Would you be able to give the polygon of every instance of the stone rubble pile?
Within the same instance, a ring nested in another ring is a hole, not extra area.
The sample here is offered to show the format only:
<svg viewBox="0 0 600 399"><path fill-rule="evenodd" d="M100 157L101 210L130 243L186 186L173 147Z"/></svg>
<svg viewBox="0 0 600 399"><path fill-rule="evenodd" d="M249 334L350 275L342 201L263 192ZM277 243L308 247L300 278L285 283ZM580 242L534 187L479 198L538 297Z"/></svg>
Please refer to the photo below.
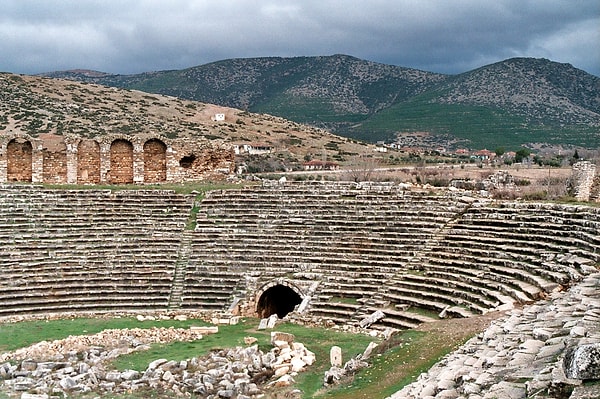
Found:
<svg viewBox="0 0 600 399"><path fill-rule="evenodd" d="M137 350L147 349L149 344L158 343L165 343L177 341L194 341L202 338L203 329L192 328L188 329L180 328L163 328L154 327L145 329L140 328L124 329L108 329L93 335L81 336L70 336L64 339L51 341L43 341L21 349L6 353L0 354L0 362L5 362L9 360L29 358L47 360L61 357L63 353L78 352L91 347L101 347L109 351L115 350L115 354L125 354Z"/></svg>
<svg viewBox="0 0 600 399"><path fill-rule="evenodd" d="M510 312L507 316L493 322L487 330L470 340L458 350L450 354L411 384L394 394L390 399L451 399L458 398L465 399L586 398L599 397L585 392L598 388L592 384L582 384L590 380L600 380L600 272L587 277L567 292L553 293L551 298Z"/></svg>
<svg viewBox="0 0 600 399"><path fill-rule="evenodd" d="M65 340L37 344L29 348L3 355L4 360L0 364L0 377L4 391L22 399L46 399L50 397L91 392L99 394L110 393L118 394L149 389L178 396L195 394L207 398L249 399L262 397L265 389L270 386L283 387L293 383L293 377L315 362L315 355L300 343L295 342L292 334L273 332L271 342L275 348L265 354L258 349L258 345L215 351L205 356L181 361L155 360L144 371L128 370L120 371L111 369L109 363L119 355L144 348L148 342L160 342L159 337L167 335L174 340L193 339L193 333L170 329L175 331L162 332L154 331L143 338L129 330L110 330L88 337L70 337ZM107 343L107 347L97 346L98 343Z"/></svg>

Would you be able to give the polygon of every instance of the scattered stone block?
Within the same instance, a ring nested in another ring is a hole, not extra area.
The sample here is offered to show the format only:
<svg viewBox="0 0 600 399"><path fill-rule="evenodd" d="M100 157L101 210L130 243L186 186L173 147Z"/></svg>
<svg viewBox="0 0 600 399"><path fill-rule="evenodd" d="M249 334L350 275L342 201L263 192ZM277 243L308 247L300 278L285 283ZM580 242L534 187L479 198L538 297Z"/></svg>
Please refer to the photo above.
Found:
<svg viewBox="0 0 600 399"><path fill-rule="evenodd" d="M267 328L271 329L275 327L276 323L279 319L277 315L278 314L274 314L270 316L269 317L267 320Z"/></svg>
<svg viewBox="0 0 600 399"><path fill-rule="evenodd" d="M219 329L218 326L191 326L189 330L197 334L204 335L214 334L218 333Z"/></svg>
<svg viewBox="0 0 600 399"><path fill-rule="evenodd" d="M368 328L370 326L374 323L384 318L386 316L385 315L381 310L377 310L377 311L366 317L362 319L359 323L360 327L364 328Z"/></svg>
<svg viewBox="0 0 600 399"><path fill-rule="evenodd" d="M369 359L371 355L373 350L378 346L378 344L374 342L370 342L369 344L363 353L361 357L361 359L365 360Z"/></svg>
<svg viewBox="0 0 600 399"><path fill-rule="evenodd" d="M285 342L289 345L294 342L295 338L296 337L292 334L283 332L272 331L274 332L271 332L271 343L273 346L276 341L283 341Z"/></svg>
<svg viewBox="0 0 600 399"><path fill-rule="evenodd" d="M49 399L49 396L46 394L36 394L26 393L22 393L21 398L19 399Z"/></svg>
<svg viewBox="0 0 600 399"><path fill-rule="evenodd" d="M330 350L330 363L332 367L341 367L342 363L342 351L340 347L338 346L332 346Z"/></svg>
<svg viewBox="0 0 600 399"><path fill-rule="evenodd" d="M266 319L261 319L260 324L259 322L258 330L262 330L267 329L268 321L268 319L264 318Z"/></svg>

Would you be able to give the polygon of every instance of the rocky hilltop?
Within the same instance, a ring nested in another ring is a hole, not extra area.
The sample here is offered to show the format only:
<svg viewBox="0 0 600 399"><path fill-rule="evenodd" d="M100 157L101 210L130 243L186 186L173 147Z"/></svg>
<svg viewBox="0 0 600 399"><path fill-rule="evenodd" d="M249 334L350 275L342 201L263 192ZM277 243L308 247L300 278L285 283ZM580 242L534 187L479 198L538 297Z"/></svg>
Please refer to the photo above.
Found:
<svg viewBox="0 0 600 399"><path fill-rule="evenodd" d="M551 120L562 125L585 124L599 127L600 105L600 79L575 68L568 64L560 64L541 59L514 58L477 69L450 79L441 86L437 102L451 104L465 104L487 106L493 106L526 116L528 122L537 122L542 123Z"/></svg>

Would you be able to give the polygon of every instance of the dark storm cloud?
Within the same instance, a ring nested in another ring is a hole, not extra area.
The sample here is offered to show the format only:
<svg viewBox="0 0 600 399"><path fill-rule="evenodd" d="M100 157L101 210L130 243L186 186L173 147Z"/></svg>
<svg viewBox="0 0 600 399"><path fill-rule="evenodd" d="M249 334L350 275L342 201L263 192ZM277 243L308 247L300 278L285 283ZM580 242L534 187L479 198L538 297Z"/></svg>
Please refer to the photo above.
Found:
<svg viewBox="0 0 600 399"><path fill-rule="evenodd" d="M218 2L185 0L165 1L84 1L4 0L0 17L0 70L21 73L36 73L62 69L85 68L117 73L135 73L143 71L184 68L222 59L239 57L347 54L374 61L446 73L457 73L515 56L542 57L561 62L567 62L596 75L600 75L600 3L596 0L524 0L458 0L338 1L334 0L262 1L222 0Z"/></svg>

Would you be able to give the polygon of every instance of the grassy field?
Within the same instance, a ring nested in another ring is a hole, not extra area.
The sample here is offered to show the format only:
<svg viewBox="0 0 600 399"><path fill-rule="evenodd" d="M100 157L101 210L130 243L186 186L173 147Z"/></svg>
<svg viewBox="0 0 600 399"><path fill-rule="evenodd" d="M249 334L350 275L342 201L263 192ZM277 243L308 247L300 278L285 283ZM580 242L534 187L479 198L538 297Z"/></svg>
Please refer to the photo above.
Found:
<svg viewBox="0 0 600 399"><path fill-rule="evenodd" d="M384 343L366 335L356 335L323 328L311 328L287 323L276 326L276 330L292 333L296 336L296 341L303 343L316 354L317 362L305 372L296 377L296 388L303 390L303 398L334 398L338 399L369 398L382 398L396 391L414 379L444 355L467 339L465 333L451 339L441 331L408 331L395 335L392 340ZM133 318L75 318L62 320L34 321L0 324L0 352L10 351L40 341L64 338L70 335L85 335L116 328L184 327L207 324L199 320L177 321L173 320L140 322ZM168 344L154 344L149 350L119 357L111 366L120 370L128 369L145 370L150 362L159 358L178 360L201 356L216 348L224 348L244 345L243 340L246 336L256 337L260 348L264 351L270 350L270 330L256 330L258 319L246 319L237 326L220 326L218 334L205 336L202 340L190 342L176 342ZM362 371L352 380L346 381L334 388L323 389L323 374L329 367L329 350L334 344L342 347L344 362L363 351L373 339L380 344L372 360L372 366ZM126 396L127 398L160 397L156 392L145 392L139 396ZM118 395L118 399L126 398Z"/></svg>

